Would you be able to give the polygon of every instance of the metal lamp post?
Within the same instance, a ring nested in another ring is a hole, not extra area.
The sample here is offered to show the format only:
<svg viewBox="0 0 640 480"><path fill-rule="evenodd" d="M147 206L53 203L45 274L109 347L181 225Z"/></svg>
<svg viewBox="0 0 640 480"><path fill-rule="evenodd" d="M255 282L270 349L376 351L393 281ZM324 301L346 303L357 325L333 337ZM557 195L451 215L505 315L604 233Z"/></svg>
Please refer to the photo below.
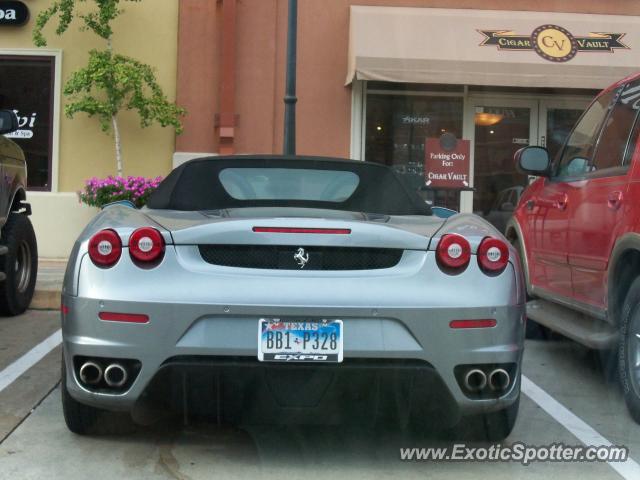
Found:
<svg viewBox="0 0 640 480"><path fill-rule="evenodd" d="M297 101L296 92L296 75L297 53L297 0L289 0L288 11L287 57L286 66L286 90L284 100L285 104L284 127L284 142L283 149L285 155L296 155L296 105Z"/></svg>

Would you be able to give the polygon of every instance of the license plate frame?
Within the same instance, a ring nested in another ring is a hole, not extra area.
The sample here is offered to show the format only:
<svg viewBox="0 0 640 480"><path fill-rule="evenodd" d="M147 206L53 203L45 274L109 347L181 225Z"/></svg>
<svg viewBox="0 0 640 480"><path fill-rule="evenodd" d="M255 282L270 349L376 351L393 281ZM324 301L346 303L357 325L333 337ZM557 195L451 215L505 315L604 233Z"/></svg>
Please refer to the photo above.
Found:
<svg viewBox="0 0 640 480"><path fill-rule="evenodd" d="M258 361L263 362L309 363L342 363L344 355L343 348L344 325L342 319L291 319L269 318L259 318L258 327Z"/></svg>

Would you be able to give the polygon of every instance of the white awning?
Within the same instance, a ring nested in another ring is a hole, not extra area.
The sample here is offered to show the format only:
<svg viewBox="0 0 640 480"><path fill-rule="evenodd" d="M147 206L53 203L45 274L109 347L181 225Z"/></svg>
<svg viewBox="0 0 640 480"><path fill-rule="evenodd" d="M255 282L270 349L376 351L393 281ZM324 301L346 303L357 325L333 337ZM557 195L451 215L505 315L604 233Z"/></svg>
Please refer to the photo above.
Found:
<svg viewBox="0 0 640 480"><path fill-rule="evenodd" d="M509 11L352 6L350 20L349 65L347 85L355 79L400 82L530 87L584 88L602 88L630 74L640 71L640 16L626 16ZM532 37L537 28L547 25L551 27L541 29Z"/></svg>

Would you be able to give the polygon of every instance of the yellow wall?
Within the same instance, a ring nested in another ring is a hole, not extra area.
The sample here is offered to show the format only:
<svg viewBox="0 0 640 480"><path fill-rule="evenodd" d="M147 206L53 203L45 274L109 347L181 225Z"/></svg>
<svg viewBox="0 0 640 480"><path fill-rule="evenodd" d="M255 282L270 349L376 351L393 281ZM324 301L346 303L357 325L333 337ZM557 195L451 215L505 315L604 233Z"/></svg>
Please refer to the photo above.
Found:
<svg viewBox="0 0 640 480"><path fill-rule="evenodd" d="M175 101L177 60L178 0L144 0L140 3L122 2L125 12L114 24L114 48L116 52L131 56L155 68L158 81L171 101ZM101 132L97 118L90 119L84 114L77 114L74 119L68 119L64 114L65 98L61 98L59 145L59 170L58 191L77 191L82 187L85 179L94 176L105 176L116 173L113 138ZM149 176L166 175L171 168L175 142L175 134L172 128L163 128L157 126L141 129L136 115L130 111L120 116L120 127L122 135L125 175L140 175ZM104 48L105 43L92 33L79 31L80 21L76 20L64 36L56 37L54 23L49 24L45 30L49 49L62 49L62 85L72 72L86 64L89 48ZM26 2L31 12L31 18L28 24L21 27L0 29L0 55L4 50L23 49L35 49L31 39L31 30L38 12L49 6L51 0L31 0Z"/></svg>

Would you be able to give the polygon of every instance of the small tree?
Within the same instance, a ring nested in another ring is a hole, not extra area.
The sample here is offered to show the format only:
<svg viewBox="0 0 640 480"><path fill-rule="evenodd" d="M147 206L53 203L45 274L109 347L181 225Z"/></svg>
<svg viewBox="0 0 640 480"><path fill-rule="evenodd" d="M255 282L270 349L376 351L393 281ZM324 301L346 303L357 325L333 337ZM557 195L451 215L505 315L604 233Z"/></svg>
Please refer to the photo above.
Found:
<svg viewBox="0 0 640 480"><path fill-rule="evenodd" d="M106 41L106 50L91 49L87 66L71 74L64 88L64 94L71 100L65 107L65 113L70 119L79 111L98 118L102 131L114 134L117 171L118 176L123 176L123 162L121 136L118 124L118 114L123 110L136 110L139 115L141 128L145 128L157 121L162 127L173 126L178 134L183 131L179 118L185 114L185 110L168 101L157 81L152 67L130 57L114 53L112 42L113 32L111 24L124 11L119 8L121 1L138 2L142 0L54 0L48 9L43 11L38 15L33 32L33 40L36 46L46 46L47 42L43 34L43 29L53 17L58 16L57 35L62 35L67 31L75 16L83 22L81 30L89 30ZM94 3L93 7L86 9L88 13L77 11L80 3Z"/></svg>

